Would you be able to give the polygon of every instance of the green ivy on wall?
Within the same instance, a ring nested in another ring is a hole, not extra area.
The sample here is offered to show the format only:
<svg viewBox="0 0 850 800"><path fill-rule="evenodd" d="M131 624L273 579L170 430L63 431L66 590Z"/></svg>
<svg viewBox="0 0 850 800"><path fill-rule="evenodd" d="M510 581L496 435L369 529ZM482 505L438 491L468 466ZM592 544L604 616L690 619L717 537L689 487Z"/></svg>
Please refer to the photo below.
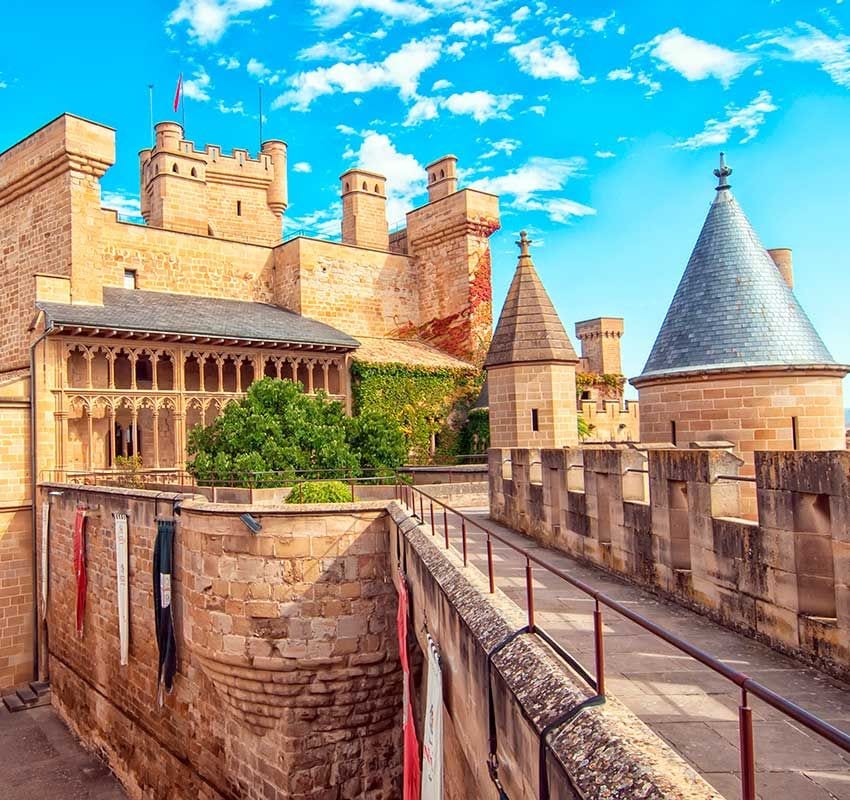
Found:
<svg viewBox="0 0 850 800"><path fill-rule="evenodd" d="M379 364L355 361L352 365L352 390L355 415L374 410L397 421L408 441L412 460L417 463L425 463L446 461L459 452L461 441L460 431L470 407L477 399L484 377L483 373L477 370L418 367L399 363ZM435 437L437 444L435 455L431 455L432 441Z"/></svg>
<svg viewBox="0 0 850 800"><path fill-rule="evenodd" d="M576 372L576 387L577 397L580 398L583 392L595 388L599 390L603 396L613 399L623 396L622 395L626 379L622 374L604 374Z"/></svg>
<svg viewBox="0 0 850 800"><path fill-rule="evenodd" d="M474 408L469 412L466 422L461 430L461 438L459 449L462 454L479 454L486 453L490 445L489 409L483 408Z"/></svg>

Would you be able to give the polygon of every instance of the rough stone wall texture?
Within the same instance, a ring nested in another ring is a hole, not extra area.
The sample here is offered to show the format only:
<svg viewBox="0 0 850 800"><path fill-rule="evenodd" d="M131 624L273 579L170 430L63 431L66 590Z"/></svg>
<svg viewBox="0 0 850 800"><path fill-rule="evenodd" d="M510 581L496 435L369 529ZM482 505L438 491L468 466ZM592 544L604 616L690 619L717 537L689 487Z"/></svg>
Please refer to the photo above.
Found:
<svg viewBox="0 0 850 800"><path fill-rule="evenodd" d="M578 445L576 402L575 367L571 364L518 364L488 369L488 384L491 444L495 447L546 447ZM537 429L535 432L533 410L537 411Z"/></svg>
<svg viewBox="0 0 850 800"><path fill-rule="evenodd" d="M156 492L62 486L63 496L53 499L48 626L54 702L85 742L103 752L132 797L217 798L397 798L400 794L400 675L394 629L395 591L389 576L388 535L384 504L281 510L187 502L177 523L173 592L178 659L174 690L160 709L156 703L157 659L152 612L151 552L155 536ZM119 667L113 512L129 514L131 637L129 665ZM76 503L89 505L87 562L89 582L83 639L74 632L73 519ZM251 535L238 517L248 509L263 522L260 535ZM172 496L159 497L159 514L170 513Z"/></svg>
<svg viewBox="0 0 850 800"><path fill-rule="evenodd" d="M816 453L785 452L757 453L755 483L758 502L758 522L741 519L742 484L723 476L738 476L742 460L722 449L651 449L643 452L627 446L571 449L492 449L489 455L491 516L550 546L627 578L845 679L850 673L850 510L846 502L850 485L850 452L845 450Z"/></svg>
<svg viewBox="0 0 850 800"><path fill-rule="evenodd" d="M601 374L622 374L620 337L623 333L623 320L619 318L596 318L576 323L576 335L581 343L581 357L585 360L584 367L586 371Z"/></svg>
<svg viewBox="0 0 850 800"><path fill-rule="evenodd" d="M482 365L492 334L492 298L489 238L500 226L498 197L467 189L455 193L409 212L407 216L407 233L408 251L412 258L419 288L420 318L416 330L409 330L437 347L459 357Z"/></svg>
<svg viewBox="0 0 850 800"><path fill-rule="evenodd" d="M590 439L594 441L640 441L640 409L638 401L626 401L624 405L621 401L605 400L581 401L579 411L584 420L591 426Z"/></svg>
<svg viewBox="0 0 850 800"><path fill-rule="evenodd" d="M552 652L533 636L519 636L494 656L492 672L487 669L487 652L527 622L518 608L499 591L489 595L485 576L475 570L464 569L458 555L435 545L433 539L399 505L389 507L397 528L391 536L391 553L405 572L410 589L413 617L410 627L423 651L427 647L426 630L439 645L444 692L444 797L448 800L497 797L497 793L488 773L489 734L488 715L488 682L492 688L497 727L498 776L511 800L540 798L539 735L543 727L591 695L591 691L554 659ZM551 798L671 799L718 800L720 796L613 697L603 706L589 709L568 725L553 729L545 763Z"/></svg>
<svg viewBox="0 0 850 800"><path fill-rule="evenodd" d="M420 296L415 274L407 257L389 252L298 237L275 249L275 302L291 310L338 327L352 335L383 337L401 327L409 327L418 323Z"/></svg>

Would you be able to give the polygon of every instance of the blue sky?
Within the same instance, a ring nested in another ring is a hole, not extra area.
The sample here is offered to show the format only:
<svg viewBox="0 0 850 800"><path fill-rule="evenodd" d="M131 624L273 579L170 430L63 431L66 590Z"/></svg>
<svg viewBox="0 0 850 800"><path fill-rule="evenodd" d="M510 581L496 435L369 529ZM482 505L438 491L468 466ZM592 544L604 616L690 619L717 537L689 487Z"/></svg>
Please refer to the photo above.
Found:
<svg viewBox="0 0 850 800"><path fill-rule="evenodd" d="M102 179L104 203L130 213L138 206L137 150L149 144L148 84L155 84L154 117L173 118L171 103L178 73L185 79L187 139L257 150L260 85L264 101L264 135L289 142L290 200L284 227L324 233L338 231L338 175L356 163L388 174L391 224L424 199L424 164L448 151L457 154L463 183L501 194L503 230L493 236L494 300L498 310L514 270L518 229L531 231L537 267L571 335L573 321L599 315L625 316L624 371L639 375L712 199L718 151L727 150L734 190L765 245L794 248L797 294L836 359L850 363L850 339L846 321L850 282L850 1L745 0L712 2L525 2L517 0L158 0L143 3L83 2L45 2L34 19L31 6L6 4L0 54L0 150L66 110L117 128L118 162Z"/></svg>

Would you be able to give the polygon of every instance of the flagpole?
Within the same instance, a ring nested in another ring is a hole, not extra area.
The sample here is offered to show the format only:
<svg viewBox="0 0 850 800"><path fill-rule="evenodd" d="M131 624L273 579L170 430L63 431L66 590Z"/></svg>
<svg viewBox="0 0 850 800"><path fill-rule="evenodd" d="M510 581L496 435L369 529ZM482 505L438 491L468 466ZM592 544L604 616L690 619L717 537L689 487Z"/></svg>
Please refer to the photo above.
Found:
<svg viewBox="0 0 850 800"><path fill-rule="evenodd" d="M259 138L260 150L262 150L263 140L263 112L262 89L261 83L258 87L259 99Z"/></svg>
<svg viewBox="0 0 850 800"><path fill-rule="evenodd" d="M149 117L150 127L151 143L153 147L155 141L155 137L153 115L153 96L154 84L148 84L149 94Z"/></svg>
<svg viewBox="0 0 850 800"><path fill-rule="evenodd" d="M186 136L185 110L185 92L183 91L181 86L181 101L182 117L183 137L185 140Z"/></svg>

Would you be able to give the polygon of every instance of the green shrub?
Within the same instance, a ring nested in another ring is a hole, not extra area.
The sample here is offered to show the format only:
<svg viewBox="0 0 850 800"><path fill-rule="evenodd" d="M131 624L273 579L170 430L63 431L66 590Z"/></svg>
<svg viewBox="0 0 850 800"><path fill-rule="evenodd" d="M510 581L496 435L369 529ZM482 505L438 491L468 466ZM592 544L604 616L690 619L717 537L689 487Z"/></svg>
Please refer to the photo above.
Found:
<svg viewBox="0 0 850 800"><path fill-rule="evenodd" d="M296 483L286 501L288 504L327 503L340 503L352 501L351 487L340 481L317 481L297 484Z"/></svg>

